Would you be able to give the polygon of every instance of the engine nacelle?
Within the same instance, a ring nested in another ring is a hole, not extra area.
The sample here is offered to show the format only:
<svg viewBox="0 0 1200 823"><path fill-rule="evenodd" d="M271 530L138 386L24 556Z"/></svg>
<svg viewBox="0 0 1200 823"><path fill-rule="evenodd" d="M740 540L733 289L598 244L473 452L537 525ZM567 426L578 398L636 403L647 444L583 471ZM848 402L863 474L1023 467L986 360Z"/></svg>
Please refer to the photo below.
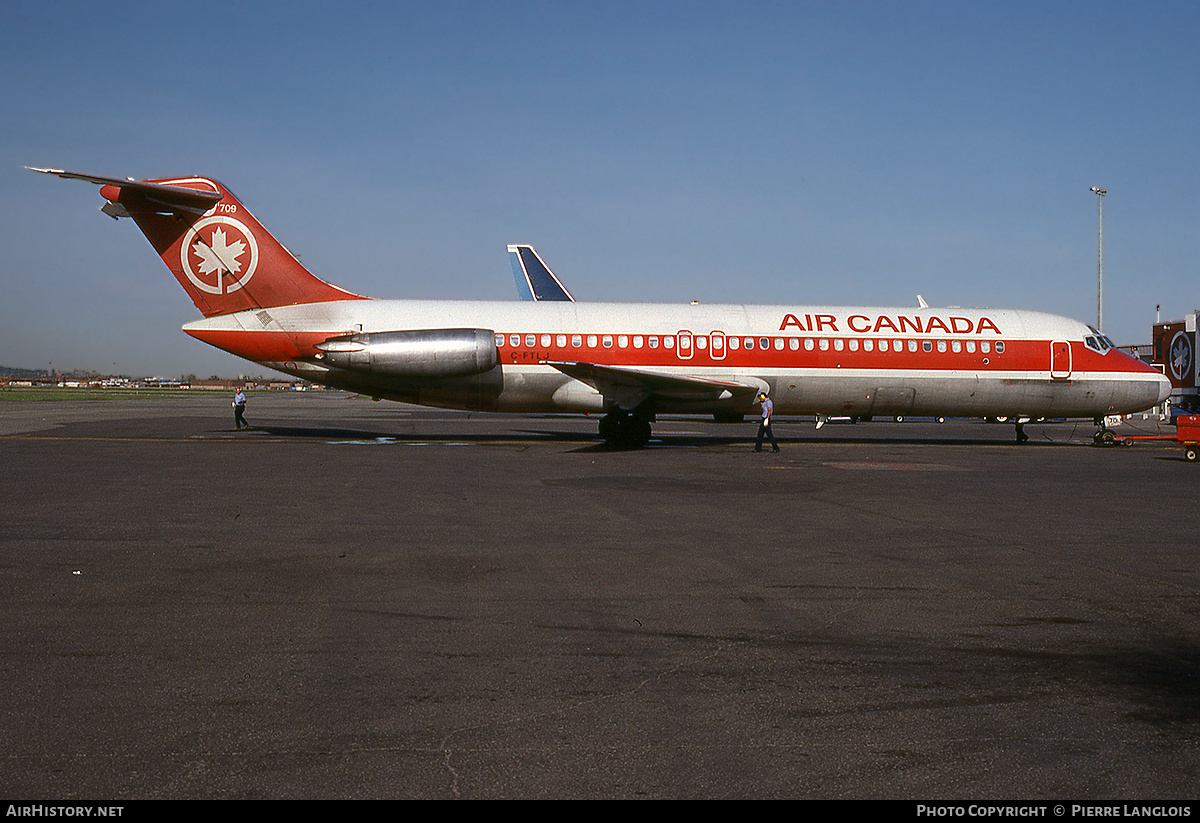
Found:
<svg viewBox="0 0 1200 823"><path fill-rule="evenodd" d="M493 331L484 329L430 329L420 330L361 333L333 337L315 346L321 351L317 358L332 367L346 370L401 377L462 377L486 372L497 366L499 358Z"/></svg>

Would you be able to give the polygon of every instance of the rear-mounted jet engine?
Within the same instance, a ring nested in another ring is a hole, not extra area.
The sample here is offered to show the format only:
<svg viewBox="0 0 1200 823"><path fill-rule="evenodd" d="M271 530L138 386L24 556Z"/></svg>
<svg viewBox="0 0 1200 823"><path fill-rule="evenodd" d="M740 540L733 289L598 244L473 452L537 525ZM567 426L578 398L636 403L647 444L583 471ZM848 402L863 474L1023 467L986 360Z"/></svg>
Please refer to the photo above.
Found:
<svg viewBox="0 0 1200 823"><path fill-rule="evenodd" d="M498 365L498 356L494 332L486 329L433 329L349 334L330 338L315 346L322 352L316 357L329 366L350 371L401 377L459 377L485 373Z"/></svg>

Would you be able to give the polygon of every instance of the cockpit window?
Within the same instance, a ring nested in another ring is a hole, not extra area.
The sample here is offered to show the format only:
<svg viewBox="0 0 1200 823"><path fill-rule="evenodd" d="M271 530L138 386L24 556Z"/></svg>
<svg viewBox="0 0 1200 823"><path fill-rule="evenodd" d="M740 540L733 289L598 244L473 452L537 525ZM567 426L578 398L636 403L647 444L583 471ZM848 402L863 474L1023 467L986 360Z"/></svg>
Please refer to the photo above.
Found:
<svg viewBox="0 0 1200 823"><path fill-rule="evenodd" d="M1102 334L1096 333L1085 337L1085 343L1087 347L1099 353L1103 354L1116 346L1112 341Z"/></svg>

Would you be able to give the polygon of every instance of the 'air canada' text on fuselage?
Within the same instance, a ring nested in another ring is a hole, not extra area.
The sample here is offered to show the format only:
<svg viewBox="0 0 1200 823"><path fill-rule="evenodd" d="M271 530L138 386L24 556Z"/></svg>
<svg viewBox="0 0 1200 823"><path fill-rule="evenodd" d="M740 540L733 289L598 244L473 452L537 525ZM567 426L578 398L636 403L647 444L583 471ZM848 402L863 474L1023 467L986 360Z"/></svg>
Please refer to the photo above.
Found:
<svg viewBox="0 0 1200 823"><path fill-rule="evenodd" d="M852 314L845 317L844 324L849 331L857 333L877 333L883 331L899 333L931 334L936 333L966 335L973 334L979 335L987 333L1001 335L1000 329L990 318L983 317L976 321L963 316L951 316L944 318L933 314L929 317L879 314L873 318L862 314ZM841 332L837 316L829 314L806 314L802 317L789 313L784 316L779 328L781 332L789 328L810 332Z"/></svg>

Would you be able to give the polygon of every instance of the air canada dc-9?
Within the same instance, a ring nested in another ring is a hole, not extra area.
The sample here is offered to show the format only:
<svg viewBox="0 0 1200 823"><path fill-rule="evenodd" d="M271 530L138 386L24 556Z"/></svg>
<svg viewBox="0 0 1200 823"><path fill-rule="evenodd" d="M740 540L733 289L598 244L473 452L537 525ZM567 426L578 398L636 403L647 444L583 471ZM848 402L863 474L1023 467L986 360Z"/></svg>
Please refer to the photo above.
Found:
<svg viewBox="0 0 1200 823"><path fill-rule="evenodd" d="M700 414L733 421L753 412L760 391L771 397L776 415L812 415L819 425L829 417L916 416L1008 417L1018 421L1044 417L1091 419L1102 432L1104 417L1144 410L1166 399L1170 384L1159 371L1120 351L1097 330L1074 320L1038 312L994 309L606 303L578 303L528 245L508 248L521 299L507 302L382 300L359 296L315 277L275 239L221 183L202 177L136 181L47 169L32 170L101 185L102 211L113 218L132 218L204 317L182 328L189 335L239 357L317 384L378 398L444 408L498 412L600 414L599 436L617 446L645 445L657 414Z"/></svg>

